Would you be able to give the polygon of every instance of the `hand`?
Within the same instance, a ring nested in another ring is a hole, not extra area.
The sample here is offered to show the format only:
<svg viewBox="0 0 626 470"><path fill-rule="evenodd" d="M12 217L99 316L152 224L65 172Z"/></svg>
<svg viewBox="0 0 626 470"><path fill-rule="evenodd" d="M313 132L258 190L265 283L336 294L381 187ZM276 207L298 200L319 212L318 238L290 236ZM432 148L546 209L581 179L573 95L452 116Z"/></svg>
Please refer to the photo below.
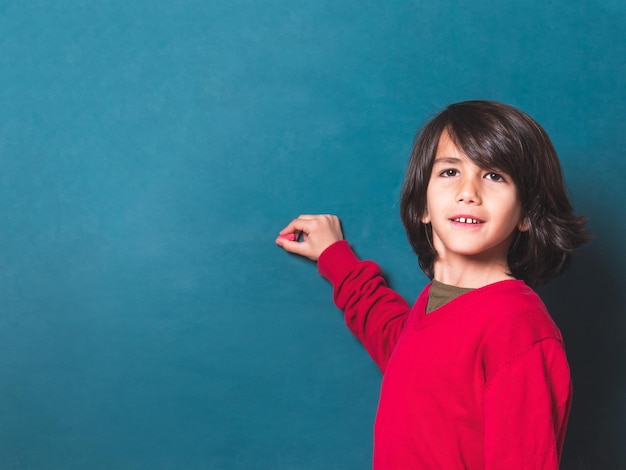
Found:
<svg viewBox="0 0 626 470"><path fill-rule="evenodd" d="M344 239L340 219L333 215L300 215L279 232L279 236L276 240L276 244L281 247L286 251L306 257L312 260L317 261L322 252L331 245L336 242ZM295 234L295 240L291 240L281 237L281 235ZM302 241L298 241L298 235L301 235Z"/></svg>

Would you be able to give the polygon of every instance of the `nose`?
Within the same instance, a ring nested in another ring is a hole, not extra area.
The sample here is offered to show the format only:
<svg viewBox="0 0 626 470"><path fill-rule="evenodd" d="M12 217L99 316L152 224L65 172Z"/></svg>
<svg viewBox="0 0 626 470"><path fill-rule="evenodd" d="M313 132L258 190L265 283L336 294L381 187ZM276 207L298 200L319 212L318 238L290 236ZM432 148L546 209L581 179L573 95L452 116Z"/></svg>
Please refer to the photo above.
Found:
<svg viewBox="0 0 626 470"><path fill-rule="evenodd" d="M476 177L470 175L460 178L458 190L456 198L457 202L463 202L467 204L481 204L482 200L480 194L480 181L477 181Z"/></svg>

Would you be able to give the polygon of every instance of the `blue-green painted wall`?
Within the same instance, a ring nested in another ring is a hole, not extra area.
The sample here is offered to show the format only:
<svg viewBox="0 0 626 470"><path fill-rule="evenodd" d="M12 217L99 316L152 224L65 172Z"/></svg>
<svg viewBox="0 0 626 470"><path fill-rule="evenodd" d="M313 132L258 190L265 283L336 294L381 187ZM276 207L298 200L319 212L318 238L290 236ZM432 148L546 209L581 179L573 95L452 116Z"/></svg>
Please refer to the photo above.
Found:
<svg viewBox="0 0 626 470"><path fill-rule="evenodd" d="M588 214L596 240L581 253L569 274L542 291L567 340L576 393L563 463L566 469L626 469L626 323L624 318L626 103L626 4L621 1L375 1L114 0L94 2L0 1L0 467L10 469L200 468L205 469L367 469L380 375L358 343L350 337L332 303L330 286L316 275L315 265L284 253L272 244L278 230L300 212L331 212L342 216L347 236L361 256L379 260L394 286L412 301L426 282L406 241L398 216L398 195L413 136L422 122L449 102L477 98L501 100L523 108L545 126L559 151L576 210Z"/></svg>

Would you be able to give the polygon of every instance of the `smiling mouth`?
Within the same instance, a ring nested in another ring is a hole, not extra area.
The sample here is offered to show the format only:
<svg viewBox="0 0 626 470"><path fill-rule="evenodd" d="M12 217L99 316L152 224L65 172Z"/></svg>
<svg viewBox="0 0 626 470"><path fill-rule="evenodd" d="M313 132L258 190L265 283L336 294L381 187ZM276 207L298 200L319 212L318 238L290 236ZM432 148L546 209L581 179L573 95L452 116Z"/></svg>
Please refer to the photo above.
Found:
<svg viewBox="0 0 626 470"><path fill-rule="evenodd" d="M482 221L475 219L471 218L459 217L457 218L453 218L452 221L455 222L463 223L468 224L478 224L482 223Z"/></svg>

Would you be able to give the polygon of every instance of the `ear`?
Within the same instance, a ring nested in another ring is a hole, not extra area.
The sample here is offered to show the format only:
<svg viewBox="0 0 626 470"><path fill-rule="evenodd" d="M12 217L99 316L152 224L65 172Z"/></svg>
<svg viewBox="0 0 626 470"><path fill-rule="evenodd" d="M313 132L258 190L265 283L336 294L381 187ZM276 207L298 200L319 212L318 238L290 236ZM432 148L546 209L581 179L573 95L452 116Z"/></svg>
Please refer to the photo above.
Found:
<svg viewBox="0 0 626 470"><path fill-rule="evenodd" d="M431 221L430 216L428 212L428 209L425 209L424 213L421 219L421 222L424 224L429 224Z"/></svg>
<svg viewBox="0 0 626 470"><path fill-rule="evenodd" d="M517 227L520 232L525 232L529 230L530 228L530 222L528 218L527 217L523 217L518 224L518 227Z"/></svg>

